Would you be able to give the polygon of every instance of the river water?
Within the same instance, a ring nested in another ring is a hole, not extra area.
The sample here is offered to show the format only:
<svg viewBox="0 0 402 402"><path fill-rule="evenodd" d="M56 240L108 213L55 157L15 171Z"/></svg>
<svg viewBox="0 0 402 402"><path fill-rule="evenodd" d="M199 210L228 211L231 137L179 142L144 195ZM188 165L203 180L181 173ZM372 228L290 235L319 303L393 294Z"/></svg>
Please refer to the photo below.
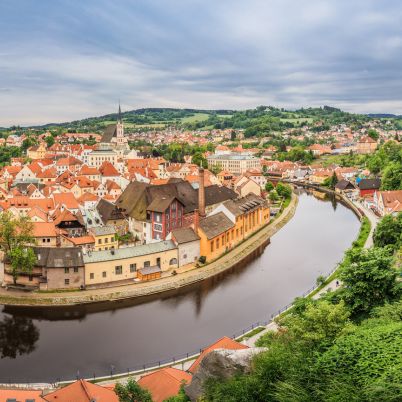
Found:
<svg viewBox="0 0 402 402"><path fill-rule="evenodd" d="M160 296L154 296L136 300L66 308L38 308L32 309L3 307L0 316L0 382L54 382L58 380L106 375L112 371L118 373L149 363L171 358L187 352L195 352L225 335L230 336L258 321L267 320L281 308L313 286L317 277L330 271L342 258L344 252L356 237L359 229L359 223L353 212L334 200L322 200L300 189L299 202L294 218L272 237L270 245L259 251L248 261L218 276L199 284Z"/></svg>

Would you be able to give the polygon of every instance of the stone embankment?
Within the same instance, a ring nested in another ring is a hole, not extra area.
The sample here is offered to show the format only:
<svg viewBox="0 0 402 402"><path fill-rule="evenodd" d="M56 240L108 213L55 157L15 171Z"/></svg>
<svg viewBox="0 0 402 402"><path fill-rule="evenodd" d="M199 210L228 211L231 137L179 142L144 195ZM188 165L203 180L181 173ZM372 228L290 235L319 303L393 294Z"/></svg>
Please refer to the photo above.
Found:
<svg viewBox="0 0 402 402"><path fill-rule="evenodd" d="M295 212L298 201L297 196L293 194L290 204L286 207L279 217L240 244L235 248L216 260L207 265L178 274L174 276L166 277L160 279L152 282L138 283L110 288L68 292L36 293L26 293L12 290L0 289L0 304L9 305L32 306L62 306L113 301L136 298L170 291L203 281L204 280L219 274L233 267L244 260L258 249L268 244L270 238L292 218Z"/></svg>

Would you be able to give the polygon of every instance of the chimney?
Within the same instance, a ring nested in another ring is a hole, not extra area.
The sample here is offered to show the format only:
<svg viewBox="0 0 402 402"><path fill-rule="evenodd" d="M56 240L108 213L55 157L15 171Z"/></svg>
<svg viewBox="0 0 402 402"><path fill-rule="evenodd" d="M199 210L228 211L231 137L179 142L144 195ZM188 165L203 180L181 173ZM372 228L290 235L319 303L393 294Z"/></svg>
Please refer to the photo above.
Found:
<svg viewBox="0 0 402 402"><path fill-rule="evenodd" d="M199 191L198 195L199 195L198 199L199 209L199 215L201 218L205 217L205 194L204 175L204 170L201 166L199 169Z"/></svg>
<svg viewBox="0 0 402 402"><path fill-rule="evenodd" d="M200 216L199 214L199 210L197 209L195 209L194 213L193 226L192 224L195 233L197 234L198 233L199 223Z"/></svg>

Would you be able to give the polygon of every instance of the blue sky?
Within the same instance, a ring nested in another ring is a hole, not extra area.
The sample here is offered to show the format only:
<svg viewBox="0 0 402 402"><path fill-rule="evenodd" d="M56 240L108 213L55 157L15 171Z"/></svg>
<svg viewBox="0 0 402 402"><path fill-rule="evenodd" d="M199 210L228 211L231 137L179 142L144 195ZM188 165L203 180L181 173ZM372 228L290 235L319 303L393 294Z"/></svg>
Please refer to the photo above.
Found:
<svg viewBox="0 0 402 402"><path fill-rule="evenodd" d="M379 112L402 113L402 2L397 0L172 0L0 0L0 126L33 124L64 121L114 112L120 97L123 110L145 107L246 108L262 104L293 108L308 106L333 105L353 112Z"/></svg>

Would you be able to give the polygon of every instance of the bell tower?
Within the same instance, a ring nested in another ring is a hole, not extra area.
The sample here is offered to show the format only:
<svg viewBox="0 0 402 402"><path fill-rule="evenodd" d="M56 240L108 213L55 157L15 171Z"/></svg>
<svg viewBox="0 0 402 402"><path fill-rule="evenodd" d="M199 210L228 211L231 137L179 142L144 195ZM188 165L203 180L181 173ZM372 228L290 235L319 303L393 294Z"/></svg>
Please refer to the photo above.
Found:
<svg viewBox="0 0 402 402"><path fill-rule="evenodd" d="M119 100L118 117L116 127L116 133L117 143L121 143L124 142L124 128L121 113L121 109L120 102Z"/></svg>

